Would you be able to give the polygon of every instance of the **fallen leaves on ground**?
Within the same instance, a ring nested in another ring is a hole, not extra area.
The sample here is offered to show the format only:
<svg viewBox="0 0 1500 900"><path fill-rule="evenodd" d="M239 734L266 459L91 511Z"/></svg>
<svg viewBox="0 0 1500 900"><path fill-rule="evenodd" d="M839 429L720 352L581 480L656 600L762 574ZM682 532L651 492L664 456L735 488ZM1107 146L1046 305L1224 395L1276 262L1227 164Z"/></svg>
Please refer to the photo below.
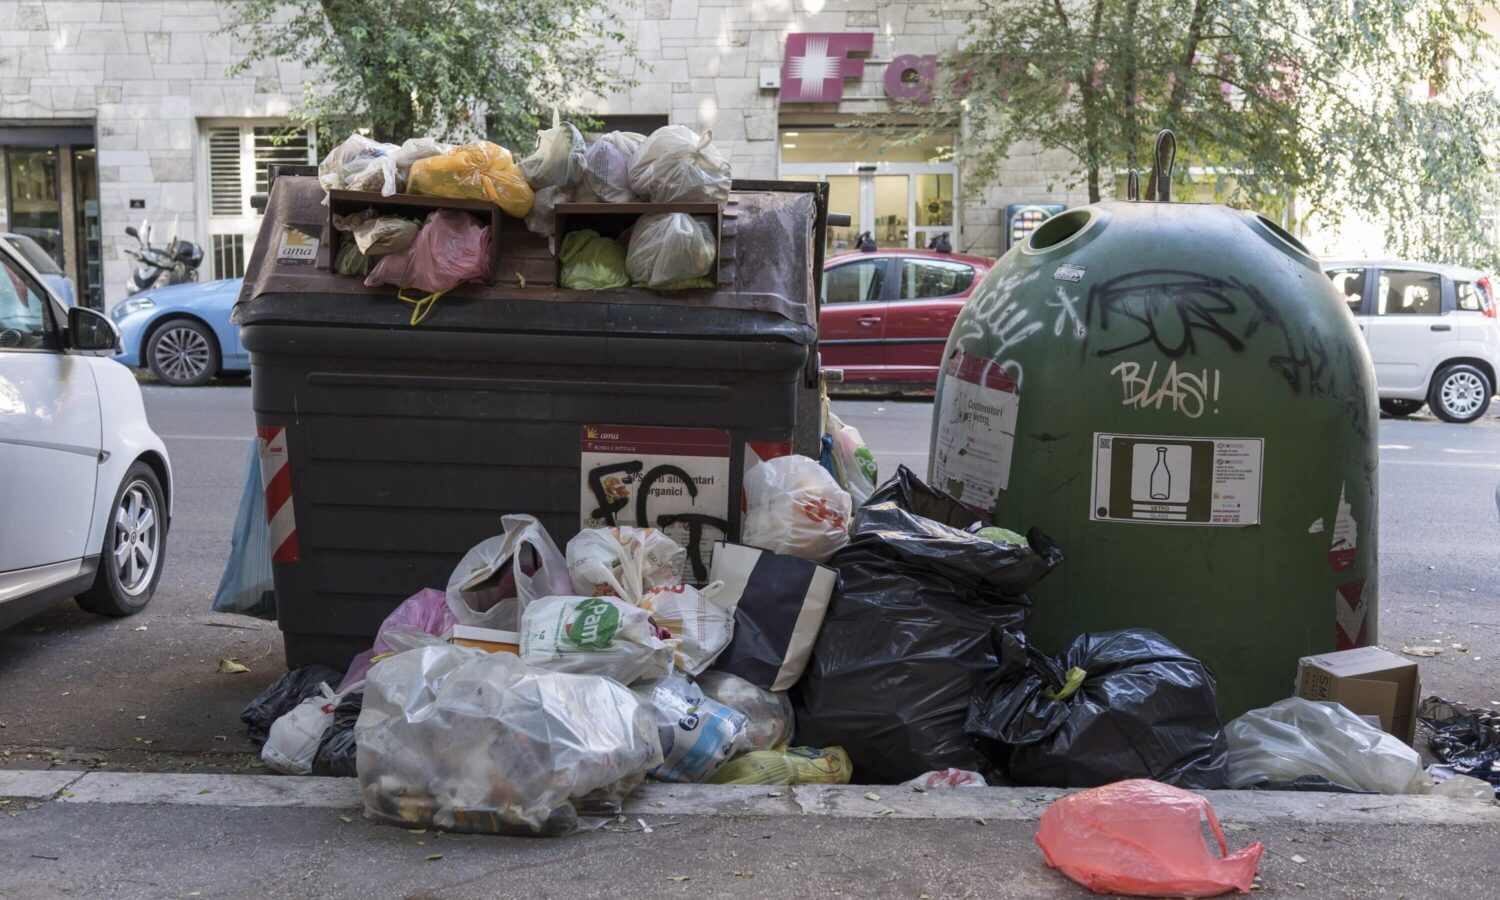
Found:
<svg viewBox="0 0 1500 900"><path fill-rule="evenodd" d="M218 670L220 674L234 674L249 673L251 670L246 666L238 662L236 658L220 658L218 665Z"/></svg>

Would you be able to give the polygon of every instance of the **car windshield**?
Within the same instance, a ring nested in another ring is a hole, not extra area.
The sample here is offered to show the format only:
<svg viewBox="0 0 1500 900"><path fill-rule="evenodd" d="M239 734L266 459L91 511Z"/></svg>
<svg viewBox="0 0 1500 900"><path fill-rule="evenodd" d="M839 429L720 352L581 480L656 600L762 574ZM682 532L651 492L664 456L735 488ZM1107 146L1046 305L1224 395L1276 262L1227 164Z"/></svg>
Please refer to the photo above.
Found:
<svg viewBox="0 0 1500 900"><path fill-rule="evenodd" d="M59 275L63 274L62 270L51 256L38 244L28 236L17 234L10 234L3 237L40 275Z"/></svg>

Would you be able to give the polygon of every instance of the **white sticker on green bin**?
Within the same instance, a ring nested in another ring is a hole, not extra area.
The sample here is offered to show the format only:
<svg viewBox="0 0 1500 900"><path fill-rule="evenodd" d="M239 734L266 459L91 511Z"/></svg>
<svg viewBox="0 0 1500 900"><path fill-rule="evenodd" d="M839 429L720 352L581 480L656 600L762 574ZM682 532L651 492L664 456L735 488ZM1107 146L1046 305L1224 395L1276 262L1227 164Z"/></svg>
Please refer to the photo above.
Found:
<svg viewBox="0 0 1500 900"><path fill-rule="evenodd" d="M993 508L999 493L1007 489L1019 406L1018 382L1001 364L960 350L953 353L946 365L933 467L934 483L972 508L988 514Z"/></svg>
<svg viewBox="0 0 1500 900"><path fill-rule="evenodd" d="M584 425L581 432L580 527L589 528L613 524L661 528L680 545L686 547L693 571L685 573L688 581L705 582L713 543L728 537L731 438L729 432L721 429L607 425Z"/></svg>
<svg viewBox="0 0 1500 900"><path fill-rule="evenodd" d="M1243 526L1259 524L1262 486L1263 439L1254 438L1196 438L1164 436L1095 434L1090 518L1096 521L1212 526Z"/></svg>

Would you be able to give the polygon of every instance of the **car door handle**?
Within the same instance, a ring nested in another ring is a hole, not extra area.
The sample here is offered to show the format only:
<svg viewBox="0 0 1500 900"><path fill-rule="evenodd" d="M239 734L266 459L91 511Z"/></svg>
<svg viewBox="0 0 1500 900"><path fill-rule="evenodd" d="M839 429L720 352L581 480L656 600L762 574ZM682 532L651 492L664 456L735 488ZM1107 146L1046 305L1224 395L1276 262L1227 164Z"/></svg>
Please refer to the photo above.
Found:
<svg viewBox="0 0 1500 900"><path fill-rule="evenodd" d="M1430 326L1430 330L1436 332L1447 332L1452 330L1452 326L1447 324L1435 324Z"/></svg>
<svg viewBox="0 0 1500 900"><path fill-rule="evenodd" d="M858 319L861 326L870 327L878 324L882 321L881 317L875 316L866 316Z"/></svg>

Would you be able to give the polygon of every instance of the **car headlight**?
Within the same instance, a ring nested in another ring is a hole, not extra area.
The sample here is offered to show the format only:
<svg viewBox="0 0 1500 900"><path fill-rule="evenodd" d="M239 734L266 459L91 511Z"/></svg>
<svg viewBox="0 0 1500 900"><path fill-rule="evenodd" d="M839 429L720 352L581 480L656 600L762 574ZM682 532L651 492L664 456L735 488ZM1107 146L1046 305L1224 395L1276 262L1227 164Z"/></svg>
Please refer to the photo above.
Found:
<svg viewBox="0 0 1500 900"><path fill-rule="evenodd" d="M128 315L141 310L153 308L155 304L153 299L147 295L128 298L115 306L112 311L112 318L118 320Z"/></svg>

